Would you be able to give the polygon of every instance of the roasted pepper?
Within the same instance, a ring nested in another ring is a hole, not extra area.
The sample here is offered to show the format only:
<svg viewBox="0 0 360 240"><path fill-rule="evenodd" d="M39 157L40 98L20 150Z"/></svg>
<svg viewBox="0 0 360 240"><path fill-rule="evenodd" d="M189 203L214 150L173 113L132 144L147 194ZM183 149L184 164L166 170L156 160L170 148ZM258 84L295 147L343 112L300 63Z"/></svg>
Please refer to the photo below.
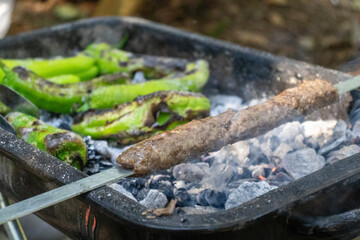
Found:
<svg viewBox="0 0 360 240"><path fill-rule="evenodd" d="M24 67L42 77L48 78L61 75L65 75L70 74L79 76L80 79L83 80L94 78L98 73L98 67L97 69L95 58L87 56L83 54L79 54L72 57L63 58L43 59L3 59L1 60L5 65L11 69L18 66Z"/></svg>
<svg viewBox="0 0 360 240"><path fill-rule="evenodd" d="M36 75L36 74L21 67L16 67L11 70L5 66L0 61L0 69L6 74L1 83L11 88L21 94L28 99L38 107L52 112L63 113L69 113L73 111L75 107L82 104L85 97L92 92L94 88L115 84L123 83L127 80L127 76L122 73L106 76L90 80L85 82L61 85L50 82Z"/></svg>
<svg viewBox="0 0 360 240"><path fill-rule="evenodd" d="M97 66L94 66L89 69L85 71L76 74L68 74L60 75L48 78L46 78L46 80L59 84L63 84L74 83L84 81L88 81L86 80L92 79L98 75L99 71Z"/></svg>
<svg viewBox="0 0 360 240"><path fill-rule="evenodd" d="M65 75L61 75L45 79L47 80L54 83L59 84L63 84L76 83L81 82L81 80L77 75L67 74Z"/></svg>
<svg viewBox="0 0 360 240"><path fill-rule="evenodd" d="M142 71L147 79L157 79L165 77L167 75L173 74L185 71L187 66L190 62L183 59L163 57L156 56L142 55L137 55L132 53L117 49L108 44L104 43L100 43L96 44L92 44L87 47L84 53L94 58L95 58L101 74L108 74L118 72L125 72L133 74L137 71Z"/></svg>
<svg viewBox="0 0 360 240"><path fill-rule="evenodd" d="M82 135L89 135L95 139L104 138L111 138L116 139L119 143L124 144L141 140L163 130L170 130L180 124L185 123L193 119L203 118L209 115L210 102L204 95L197 93L170 91L160 91L144 96L137 97L134 101L117 106L111 110L91 110L76 117L72 126L72 130Z"/></svg>
<svg viewBox="0 0 360 240"><path fill-rule="evenodd" d="M117 85L109 87L103 87L95 89L88 97L85 101L85 104L79 108L79 111L85 111L91 109L91 108L102 109L112 108L113 106L134 100L138 95L146 95L154 92L171 90L184 91L190 91L199 92L206 82L209 76L209 72L208 63L202 59L195 62L188 64L184 73L175 74L165 78L156 80L152 80L141 83L121 85Z"/></svg>
<svg viewBox="0 0 360 240"><path fill-rule="evenodd" d="M61 129L48 125L33 117L20 112L13 112L8 115L7 119L14 128L19 138L20 138L42 150L47 152L61 160L79 169L83 168L86 162L87 156L87 148L85 143L81 137L73 132Z"/></svg>

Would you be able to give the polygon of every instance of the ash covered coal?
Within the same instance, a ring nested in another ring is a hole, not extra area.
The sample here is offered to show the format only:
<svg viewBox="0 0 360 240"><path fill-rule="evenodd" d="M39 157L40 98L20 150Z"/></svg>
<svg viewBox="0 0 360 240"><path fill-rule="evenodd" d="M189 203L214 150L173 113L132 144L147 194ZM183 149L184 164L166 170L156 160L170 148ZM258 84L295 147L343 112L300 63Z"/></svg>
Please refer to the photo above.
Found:
<svg viewBox="0 0 360 240"><path fill-rule="evenodd" d="M295 121L287 123L259 137L229 145L216 152L211 152L188 163L183 163L166 170L161 171L146 177L125 179L109 186L148 208L163 208L173 199L177 200L175 212L181 214L203 214L226 209L230 209L283 185L316 171L327 165L359 152L360 148L360 114L358 114L360 107L360 100L356 101L350 114L351 125L342 120ZM115 163L115 158L127 148L110 147L106 141L97 141L85 136L89 158L84 170L88 174L93 174L110 167ZM218 95L210 97L212 109L210 115L216 115L228 109L240 110L250 105L256 105L265 99L251 101L243 104L241 99L235 96ZM65 115L58 115L52 116L44 113L42 117L49 124L66 127L71 125L71 118Z"/></svg>

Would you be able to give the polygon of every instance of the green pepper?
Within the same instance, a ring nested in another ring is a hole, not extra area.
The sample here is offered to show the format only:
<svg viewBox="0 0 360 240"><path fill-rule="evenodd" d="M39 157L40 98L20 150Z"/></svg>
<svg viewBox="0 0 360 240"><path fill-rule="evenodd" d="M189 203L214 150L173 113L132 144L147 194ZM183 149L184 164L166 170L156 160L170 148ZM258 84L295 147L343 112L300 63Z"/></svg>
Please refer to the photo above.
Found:
<svg viewBox="0 0 360 240"><path fill-rule="evenodd" d="M19 138L20 138L42 150L47 152L61 160L79 169L82 169L86 163L87 155L87 148L85 143L81 137L73 132L61 129L48 125L33 117L23 113L13 112L8 115L7 119L14 128Z"/></svg>
<svg viewBox="0 0 360 240"><path fill-rule="evenodd" d="M99 69L101 74L108 74L118 72L125 72L133 74L137 71L142 71L147 79L156 79L165 77L167 75L173 74L181 72L185 70L186 66L189 62L183 59L153 56L143 55L137 55L132 53L117 49L108 44L104 43L100 43L96 44L92 44L87 47L84 53L96 59Z"/></svg>
<svg viewBox="0 0 360 240"><path fill-rule="evenodd" d="M98 75L99 71L97 66L94 66L89 69L85 71L77 73L76 75L74 74L67 74L50 77L49 77L45 79L49 81L58 84L64 84L75 83L92 79ZM1 75L0 77L1 79Z"/></svg>
<svg viewBox="0 0 360 240"><path fill-rule="evenodd" d="M77 83L81 81L81 80L78 76L70 74L66 74L68 75L61 75L45 79L47 80L54 83L58 84L62 84Z"/></svg>
<svg viewBox="0 0 360 240"><path fill-rule="evenodd" d="M103 86L105 86L124 83L128 77L122 73L101 77L84 82L69 84L56 84L48 81L36 75L36 74L21 67L16 67L11 70L5 66L0 61L0 68L5 74L2 83L16 91L28 99L38 107L52 112L63 113L71 113L75 108L83 103L83 99L96 88Z"/></svg>
<svg viewBox="0 0 360 240"><path fill-rule="evenodd" d="M183 124L193 119L197 119L209 116L210 102L204 95L197 93L170 91L160 91L144 96L137 97L134 101L117 106L111 110L91 110L79 115L75 118L72 126L72 130L82 135L89 135L95 139L100 139L107 138L116 139L119 143L124 144L141 140L152 135L164 130L170 130L178 125Z"/></svg>
<svg viewBox="0 0 360 240"><path fill-rule="evenodd" d="M175 74L165 78L156 80L152 80L141 83L122 85L117 85L109 87L103 87L95 89L88 97L85 101L85 104L78 109L78 111L85 111L91 109L91 108L102 109L112 108L113 106L134 100L138 95L146 95L154 92L171 90L186 91L190 91L199 92L206 82L209 76L209 72L208 63L202 59L195 62L188 64L184 73Z"/></svg>
<svg viewBox="0 0 360 240"><path fill-rule="evenodd" d="M74 109L74 105L78 104L78 105L82 104L82 98L87 95L86 89L67 88L57 84L48 81L21 67L16 67L11 70L5 66L0 61L0 67L5 74L2 84L16 91L35 104L39 108L58 113L70 113Z"/></svg>
<svg viewBox="0 0 360 240"><path fill-rule="evenodd" d="M15 67L20 66L24 67L34 72L38 75L45 78L53 77L55 76L71 74L76 75L78 74L81 79L85 80L85 78L89 79L94 77L98 74L98 70L94 63L96 63L94 58L87 56L83 54L79 54L72 57L63 58L43 59L3 59L1 60L7 67L11 69Z"/></svg>

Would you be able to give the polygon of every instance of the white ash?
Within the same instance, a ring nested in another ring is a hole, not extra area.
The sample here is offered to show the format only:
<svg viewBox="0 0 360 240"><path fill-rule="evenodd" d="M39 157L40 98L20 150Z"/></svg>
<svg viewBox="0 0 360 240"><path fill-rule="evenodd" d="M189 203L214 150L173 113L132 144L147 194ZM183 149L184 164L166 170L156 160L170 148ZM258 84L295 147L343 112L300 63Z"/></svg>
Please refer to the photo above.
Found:
<svg viewBox="0 0 360 240"><path fill-rule="evenodd" d="M256 105L265 101L266 101L266 98L258 99L254 99L250 101L243 104L241 103L243 102L241 98L237 96L233 95L223 95L219 94L219 95L210 96L209 99L211 103L211 107L210 116L215 116L220 114L230 109L237 111L246 108L246 107Z"/></svg>
<svg viewBox="0 0 360 240"><path fill-rule="evenodd" d="M345 146L340 149L336 151L331 152L326 159L326 163L328 164L332 164L333 163L351 156L360 152L360 147L357 145L353 144L349 146Z"/></svg>
<svg viewBox="0 0 360 240"><path fill-rule="evenodd" d="M109 159L111 159L111 153L109 151L109 147L107 141L101 140L103 141L100 141L94 140L93 143L96 150L98 152L103 156Z"/></svg>
<svg viewBox="0 0 360 240"><path fill-rule="evenodd" d="M140 71L137 71L134 75L133 79L132 79L131 83L141 83L146 81L146 79L144 73Z"/></svg>
<svg viewBox="0 0 360 240"><path fill-rule="evenodd" d="M157 190L153 189L151 189L148 193L148 195L139 203L146 207L150 209L154 209L161 208L165 207L168 201L165 195L161 192Z"/></svg>
<svg viewBox="0 0 360 240"><path fill-rule="evenodd" d="M235 191L230 194L225 204L225 209L229 209L240 205L259 196L277 188L276 186L270 186L267 182L263 181L259 182L245 182L240 185Z"/></svg>
<svg viewBox="0 0 360 240"><path fill-rule="evenodd" d="M221 163L219 164L214 164L209 168L208 173L201 181L201 184L206 185L208 188L220 190L221 191L225 189L227 184L230 182L238 171L239 170L235 167L231 165Z"/></svg>
<svg viewBox="0 0 360 240"><path fill-rule="evenodd" d="M333 134L333 131L338 121L334 120L330 120L326 121L318 120L320 121L307 121L301 124L302 126L302 132L304 136L305 139L310 139L314 141L319 144L319 147L321 147L330 140Z"/></svg>
<svg viewBox="0 0 360 240"><path fill-rule="evenodd" d="M307 149L298 150L298 151L291 153L287 154L284 159L284 167L287 172L293 177L296 179L300 178L318 170L324 167L325 165L325 160L323 156L317 154L315 150L311 148L307 148Z"/></svg>
<svg viewBox="0 0 360 240"><path fill-rule="evenodd" d="M198 182L203 178L206 173L205 172L202 168L195 164L191 163L184 163L178 165L173 168L173 176L178 180L185 180L193 182Z"/></svg>
<svg viewBox="0 0 360 240"><path fill-rule="evenodd" d="M272 156L273 158L284 159L286 155L294 150L294 148L290 145L286 143L281 143L272 154ZM299 136L301 136L300 134Z"/></svg>
<svg viewBox="0 0 360 240"><path fill-rule="evenodd" d="M225 95L217 95L209 97L209 99L211 103L211 107L210 116L215 116L228 110L228 109L239 110L241 109L242 105L242 99L237 96Z"/></svg>
<svg viewBox="0 0 360 240"><path fill-rule="evenodd" d="M224 147L219 151L217 153L214 157L214 162L213 164L217 163L218 164L224 163L224 164L242 167L250 165L250 160L248 156L250 152L250 146L248 142L244 141L240 141L236 143L228 145Z"/></svg>

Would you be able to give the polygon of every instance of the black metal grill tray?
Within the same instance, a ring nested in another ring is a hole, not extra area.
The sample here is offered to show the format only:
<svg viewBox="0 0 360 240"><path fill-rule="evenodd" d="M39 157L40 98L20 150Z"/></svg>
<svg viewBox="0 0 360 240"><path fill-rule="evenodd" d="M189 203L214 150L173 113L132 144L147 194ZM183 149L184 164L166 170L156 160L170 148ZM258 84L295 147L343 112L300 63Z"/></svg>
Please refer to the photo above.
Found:
<svg viewBox="0 0 360 240"><path fill-rule="evenodd" d="M301 214L304 208L311 206L343 188L355 194L358 190L357 181L360 177L360 154L324 168L316 172L231 210L211 214L183 216L179 215L150 219L141 214L145 208L108 187L103 187L88 194L83 195L48 208L37 213L42 218L71 237L78 239L240 239L288 239L296 236L296 239L322 238L324 233L306 227L309 221L292 216ZM203 58L210 62L211 70L211 77L204 90L205 94L214 93L235 94L247 100L265 95L272 95L305 79L323 78L335 83L347 79L349 75L336 71L246 48L225 42L212 39L136 18L125 18L111 17L103 18L89 19L22 34L0 40L0 57L22 58L27 57L46 57L60 55L71 55L93 42L104 41L113 44L117 44L124 35L130 36L125 49L132 52L192 59ZM16 201L22 200L40 193L85 177L85 174L28 144L12 135L0 129L0 191ZM331 230L334 236L344 233L337 230Z"/></svg>

